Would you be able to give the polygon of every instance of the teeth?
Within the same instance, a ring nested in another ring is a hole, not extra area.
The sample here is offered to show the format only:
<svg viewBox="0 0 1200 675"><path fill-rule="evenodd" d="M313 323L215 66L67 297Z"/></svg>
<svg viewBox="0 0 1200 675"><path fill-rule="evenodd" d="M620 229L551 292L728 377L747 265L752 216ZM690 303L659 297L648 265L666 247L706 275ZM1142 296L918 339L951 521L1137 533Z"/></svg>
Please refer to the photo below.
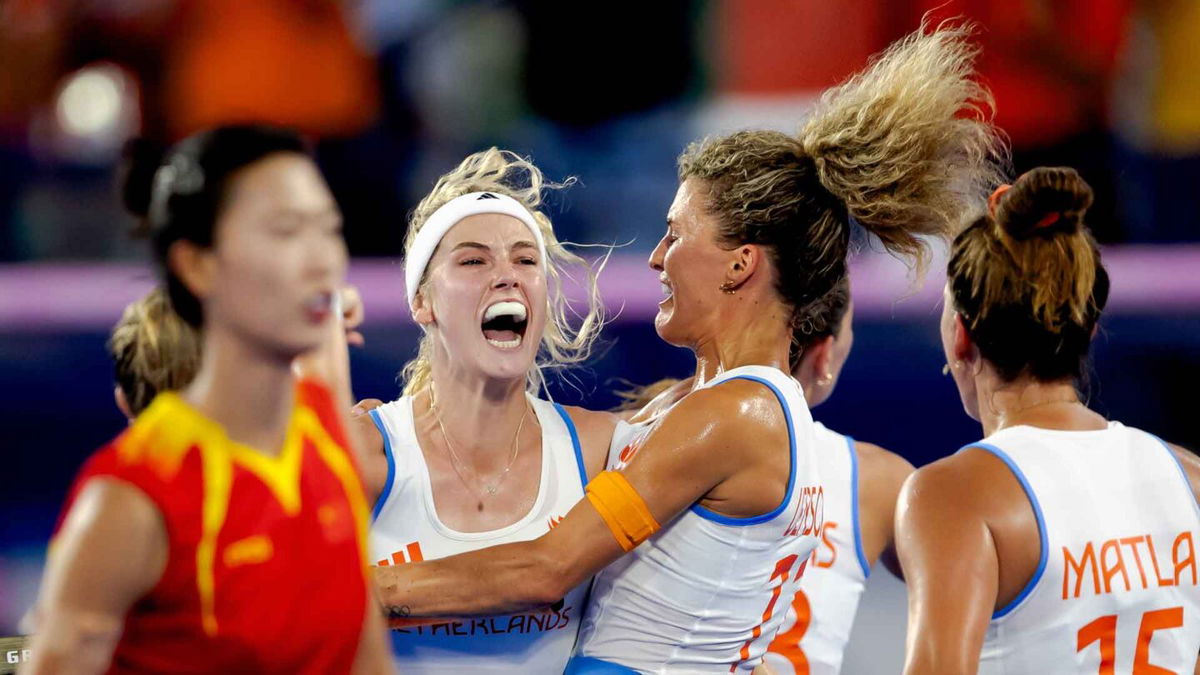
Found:
<svg viewBox="0 0 1200 675"><path fill-rule="evenodd" d="M522 336L518 335L514 340L504 341L489 339L485 339L489 344L495 347L503 349L514 349L520 346L522 342Z"/></svg>
<svg viewBox="0 0 1200 675"><path fill-rule="evenodd" d="M671 295L671 288L666 284L660 282L661 289L664 295Z"/></svg>
<svg viewBox="0 0 1200 675"><path fill-rule="evenodd" d="M524 305L518 302L510 301L503 301L495 303L487 308L483 320L486 322L501 316L511 316L517 321L525 321L527 314L526 309Z"/></svg>

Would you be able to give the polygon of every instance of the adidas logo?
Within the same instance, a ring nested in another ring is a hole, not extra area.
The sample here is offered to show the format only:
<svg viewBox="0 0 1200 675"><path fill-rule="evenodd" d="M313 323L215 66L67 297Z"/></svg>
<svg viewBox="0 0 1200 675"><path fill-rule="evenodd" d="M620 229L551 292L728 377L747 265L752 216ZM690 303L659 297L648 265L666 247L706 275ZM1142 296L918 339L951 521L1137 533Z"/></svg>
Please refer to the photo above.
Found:
<svg viewBox="0 0 1200 675"><path fill-rule="evenodd" d="M485 192L480 195L476 200L494 199L498 199L500 198L491 193L487 193Z"/></svg>

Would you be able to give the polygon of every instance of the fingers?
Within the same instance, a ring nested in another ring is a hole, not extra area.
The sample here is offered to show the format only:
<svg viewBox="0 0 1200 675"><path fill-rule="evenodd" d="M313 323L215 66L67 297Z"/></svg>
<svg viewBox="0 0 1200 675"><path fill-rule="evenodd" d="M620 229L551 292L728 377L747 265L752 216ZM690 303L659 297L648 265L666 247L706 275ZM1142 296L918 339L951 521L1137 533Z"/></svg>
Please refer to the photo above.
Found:
<svg viewBox="0 0 1200 675"><path fill-rule="evenodd" d="M361 325L365 318L365 310L360 293L356 287L348 285L341 289L342 313L344 324L347 330L351 331Z"/></svg>

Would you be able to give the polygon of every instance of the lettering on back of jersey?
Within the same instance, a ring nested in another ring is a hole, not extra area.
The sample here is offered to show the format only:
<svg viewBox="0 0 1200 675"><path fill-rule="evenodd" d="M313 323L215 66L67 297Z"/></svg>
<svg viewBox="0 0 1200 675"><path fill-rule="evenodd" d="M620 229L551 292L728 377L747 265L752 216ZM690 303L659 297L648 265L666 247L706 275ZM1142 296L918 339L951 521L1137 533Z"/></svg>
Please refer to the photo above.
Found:
<svg viewBox="0 0 1200 675"><path fill-rule="evenodd" d="M1192 531L1183 531L1176 536L1156 539L1149 534L1110 539L1103 541L1087 541L1082 547L1062 547L1063 565L1062 599L1078 598L1084 595L1101 595L1121 591L1198 584L1198 578L1195 545Z"/></svg>
<svg viewBox="0 0 1200 675"><path fill-rule="evenodd" d="M796 510L789 525L785 531L785 536L818 536L824 523L824 497L823 486L807 486L800 489L800 496Z"/></svg>

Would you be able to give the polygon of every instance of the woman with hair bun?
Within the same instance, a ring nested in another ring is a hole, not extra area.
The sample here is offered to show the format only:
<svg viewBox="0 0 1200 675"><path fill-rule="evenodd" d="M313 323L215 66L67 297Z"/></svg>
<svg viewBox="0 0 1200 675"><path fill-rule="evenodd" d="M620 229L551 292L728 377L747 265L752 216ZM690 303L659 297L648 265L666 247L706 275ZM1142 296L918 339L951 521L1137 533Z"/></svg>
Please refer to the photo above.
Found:
<svg viewBox="0 0 1200 675"><path fill-rule="evenodd" d="M1109 279L1083 217L1093 200L1091 188L1070 168L1037 168L994 193L991 212L975 221L953 240L940 333L948 364L968 415L981 423L985 438L915 472L904 487L897 509L896 541L909 589L909 633L905 673L1024 673L1137 674L1192 673L1200 646L1200 592L1196 546L1200 538L1200 463L1193 455L1144 431L1110 421L1085 406L1076 388L1084 373L1089 347L1109 295Z"/></svg>
<svg viewBox="0 0 1200 675"><path fill-rule="evenodd" d="M977 186L995 175L996 132L979 109L989 96L972 78L973 49L963 28L943 27L911 36L891 48L861 74L829 92L796 136L759 130L693 143L679 159L680 187L667 216L667 231L649 259L666 292L654 324L661 339L694 350L697 364L693 390L652 423L630 447L587 485L586 496L559 524L541 537L432 561L378 568L377 577L386 606L412 616L484 613L550 605L588 577L598 573L570 672L751 672L778 629L818 539L824 515L821 479L815 464L815 431L801 387L789 374L789 356L798 319L803 320L805 308L833 290L844 277L852 219L880 238L887 250L918 261L926 248L921 235L946 235L955 228Z"/></svg>
<svg viewBox="0 0 1200 675"><path fill-rule="evenodd" d="M159 672L389 672L381 615L367 588L365 551L368 511L341 417L350 404L345 335L338 317L347 263L339 210L302 141L290 132L255 126L227 126L188 137L163 157L137 151L124 193L131 211L144 217L172 308L201 334L201 356L196 376L178 393L161 391L123 434L89 458L76 479L53 542L35 616L30 673ZM292 375L297 358L303 378Z"/></svg>

